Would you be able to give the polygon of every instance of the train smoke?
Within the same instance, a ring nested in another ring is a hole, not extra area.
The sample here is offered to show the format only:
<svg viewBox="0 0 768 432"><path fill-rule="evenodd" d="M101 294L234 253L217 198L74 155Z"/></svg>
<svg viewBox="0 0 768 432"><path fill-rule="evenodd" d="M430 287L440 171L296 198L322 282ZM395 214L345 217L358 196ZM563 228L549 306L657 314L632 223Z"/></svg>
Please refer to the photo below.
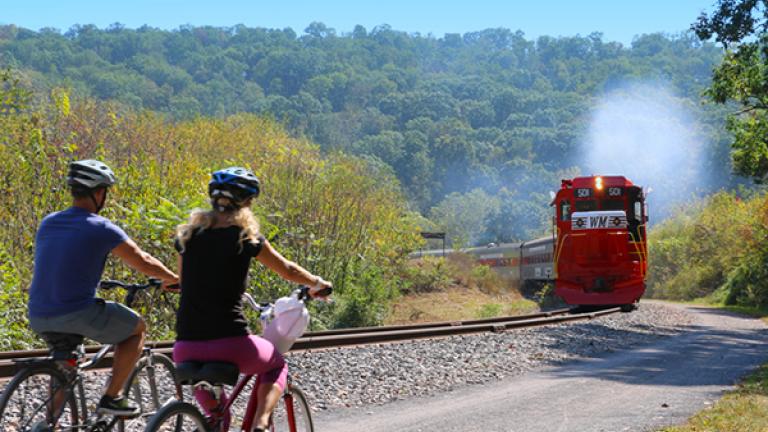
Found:
<svg viewBox="0 0 768 432"><path fill-rule="evenodd" d="M665 85L642 83L632 83L608 92L600 98L594 109L583 151L583 166L586 174L615 175L624 175L636 184L653 190L648 197L652 223L657 222L667 216L672 209L690 199L703 188L706 177L703 167L706 143L689 101L676 97Z"/></svg>

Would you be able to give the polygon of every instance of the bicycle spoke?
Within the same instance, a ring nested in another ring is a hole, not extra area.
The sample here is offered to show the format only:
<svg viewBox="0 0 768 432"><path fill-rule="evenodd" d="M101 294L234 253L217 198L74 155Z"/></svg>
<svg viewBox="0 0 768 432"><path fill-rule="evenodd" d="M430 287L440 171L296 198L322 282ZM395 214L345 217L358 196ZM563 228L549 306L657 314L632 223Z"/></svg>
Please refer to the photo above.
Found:
<svg viewBox="0 0 768 432"><path fill-rule="evenodd" d="M5 388L0 403L0 415L3 419L0 423L0 432L20 432L50 430L73 430L77 425L76 407L73 396L63 377L52 368L29 368L21 371Z"/></svg>
<svg viewBox="0 0 768 432"><path fill-rule="evenodd" d="M163 407L150 421L147 427L147 432L207 432L208 426L204 418L194 405L177 401Z"/></svg>
<svg viewBox="0 0 768 432"><path fill-rule="evenodd" d="M271 432L310 432L314 431L312 422L310 408L303 393L298 389L294 387L290 392L282 397L272 416L271 423Z"/></svg>
<svg viewBox="0 0 768 432"><path fill-rule="evenodd" d="M153 354L152 357L143 357L130 378L129 385L126 390L126 395L130 401L140 407L141 415L135 418L123 420L120 424L120 430L124 432L143 432L148 421L160 408L164 404L181 396L175 377L175 369L172 362L165 356Z"/></svg>

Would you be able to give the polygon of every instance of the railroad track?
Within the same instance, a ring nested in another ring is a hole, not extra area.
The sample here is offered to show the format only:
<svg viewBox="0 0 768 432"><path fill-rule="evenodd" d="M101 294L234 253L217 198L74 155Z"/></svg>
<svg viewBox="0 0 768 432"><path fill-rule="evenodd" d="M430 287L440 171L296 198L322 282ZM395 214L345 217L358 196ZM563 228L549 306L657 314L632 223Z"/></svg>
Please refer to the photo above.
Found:
<svg viewBox="0 0 768 432"><path fill-rule="evenodd" d="M297 340L291 350L292 352L378 343L387 343L474 333L497 332L515 328L531 327L573 321L594 319L599 316L620 312L620 308L616 307L592 312L576 313L566 308L535 314L460 321L449 321L418 324L329 330L325 331L309 332ZM0 352L0 379L11 377L16 371L15 360L48 356L48 350L16 351ZM170 355L173 344L172 340L146 343L154 351ZM112 357L106 356L99 366L105 368L111 366ZM92 354L98 350L100 346L88 346L85 353Z"/></svg>

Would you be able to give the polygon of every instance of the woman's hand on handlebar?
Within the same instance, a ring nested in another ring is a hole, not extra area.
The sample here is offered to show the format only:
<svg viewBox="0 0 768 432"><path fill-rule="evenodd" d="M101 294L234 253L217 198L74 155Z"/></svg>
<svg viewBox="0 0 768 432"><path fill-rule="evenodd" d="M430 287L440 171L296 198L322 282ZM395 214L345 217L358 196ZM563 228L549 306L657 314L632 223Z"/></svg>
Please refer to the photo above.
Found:
<svg viewBox="0 0 768 432"><path fill-rule="evenodd" d="M317 275L317 281L314 286L309 289L309 294L312 298L319 299L325 299L332 294L333 287L332 283L327 281Z"/></svg>

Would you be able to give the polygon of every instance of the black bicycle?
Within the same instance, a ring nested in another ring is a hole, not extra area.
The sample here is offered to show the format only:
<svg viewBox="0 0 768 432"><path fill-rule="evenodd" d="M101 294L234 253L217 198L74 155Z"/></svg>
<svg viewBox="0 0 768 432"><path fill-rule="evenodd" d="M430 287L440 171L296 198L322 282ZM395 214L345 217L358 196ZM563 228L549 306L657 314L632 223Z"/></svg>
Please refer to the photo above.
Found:
<svg viewBox="0 0 768 432"><path fill-rule="evenodd" d="M164 404L171 400L183 398L173 362L165 355L152 353L146 346L124 389L124 395L140 408L140 413L137 417L126 418L95 413L96 401L86 398L86 378L84 372L98 367L100 362L114 346L106 344L90 358L86 358L82 335L52 332L41 334L50 348L50 356L15 361L18 371L4 389L0 398L0 432L86 431L95 432L111 431L116 425L120 432L134 432L143 431L149 418ZM124 288L127 292L123 302L130 308L138 291L162 285L158 279L151 279L145 284L127 284L112 279L100 282L100 289Z"/></svg>

